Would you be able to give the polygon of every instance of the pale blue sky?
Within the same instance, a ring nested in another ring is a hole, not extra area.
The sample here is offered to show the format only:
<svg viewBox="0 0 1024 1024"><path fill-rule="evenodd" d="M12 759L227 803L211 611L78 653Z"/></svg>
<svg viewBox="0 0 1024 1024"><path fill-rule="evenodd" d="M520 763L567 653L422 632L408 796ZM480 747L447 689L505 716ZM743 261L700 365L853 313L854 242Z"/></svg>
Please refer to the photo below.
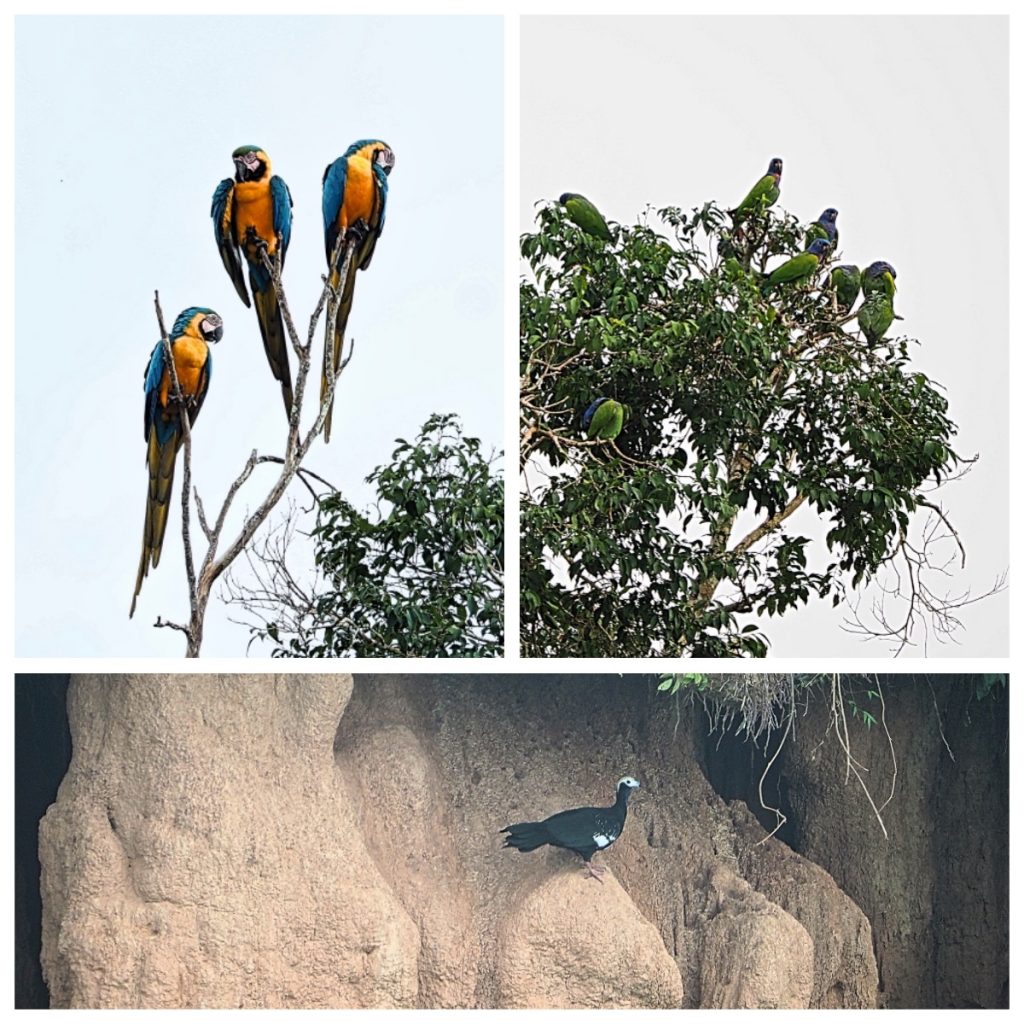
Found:
<svg viewBox="0 0 1024 1024"><path fill-rule="evenodd" d="M947 388L952 419L961 426L956 445L962 455L981 454L971 474L937 492L964 539L969 563L949 579L949 592L984 592L1009 564L1008 82L1009 30L1006 17L771 17L525 18L522 23L520 230L534 229L535 202L572 191L587 195L610 220L633 224L647 206L693 208L712 198L729 207L739 201L776 155L785 161L779 205L810 222L827 206L837 207L842 257L860 265L886 258L898 271L899 332L921 339L913 363ZM841 630L845 609L816 599L807 607L765 623L773 657L885 657L885 643L864 643ZM1008 651L1008 593L963 610L960 645L931 645L930 656L1006 656ZM793 530L818 539L826 532L810 511L793 516Z"/></svg>
<svg viewBox="0 0 1024 1024"><path fill-rule="evenodd" d="M391 455L394 437L410 437L432 412L457 412L467 430L497 449L502 443L503 83L501 18L319 18L49 18L16 21L16 653L20 656L179 656L181 635L151 628L156 617L187 620L180 526L180 469L161 563L145 580L134 620L127 617L139 557L146 488L142 377L157 332L151 296L159 288L168 325L186 305L212 306L225 320L224 340L215 348L212 387L196 428L194 476L210 512L253 448L280 455L286 426L278 388L265 361L254 312L240 303L217 255L208 211L216 183L234 173L230 153L238 144L260 144L291 189L296 209L284 284L302 332L319 292L324 260L319 192L324 167L358 138L381 137L395 150L386 225L370 269L359 276L349 328L357 353L340 385L330 446L317 445L307 463L363 506L371 495L362 478ZM212 600L203 654L242 656L248 635ZM273 472L267 468L235 501L239 509L259 503Z"/></svg>

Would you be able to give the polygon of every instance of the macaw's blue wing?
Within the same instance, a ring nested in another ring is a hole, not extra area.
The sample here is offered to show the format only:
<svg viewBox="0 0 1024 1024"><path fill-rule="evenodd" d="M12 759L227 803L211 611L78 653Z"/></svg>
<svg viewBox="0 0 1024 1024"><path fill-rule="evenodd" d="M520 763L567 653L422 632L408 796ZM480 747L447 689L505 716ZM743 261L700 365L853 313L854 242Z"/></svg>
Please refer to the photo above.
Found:
<svg viewBox="0 0 1024 1024"><path fill-rule="evenodd" d="M161 340L156 346L151 354L144 376L144 391L145 395L144 418L144 440L148 440L151 427L154 421L154 410L157 399L157 395L166 365L164 347Z"/></svg>
<svg viewBox="0 0 1024 1024"><path fill-rule="evenodd" d="M337 159L325 169L323 180L322 207L326 254L329 264L339 232L339 216L344 198L347 169L347 158L343 156Z"/></svg>
<svg viewBox="0 0 1024 1024"><path fill-rule="evenodd" d="M245 283L239 252L234 240L232 227L234 212L234 181L229 178L223 180L217 187L214 193L211 206L211 213L217 245L223 264L231 279L239 296L246 306L251 306Z"/></svg>
<svg viewBox="0 0 1024 1024"><path fill-rule="evenodd" d="M374 164L373 171L377 184L375 207L369 224L370 232L360 249L359 268L364 270L369 267L375 248L377 238L382 234L385 220L388 186L388 176L380 165Z"/></svg>
<svg viewBox="0 0 1024 1024"><path fill-rule="evenodd" d="M275 175L270 178L270 186L273 205L273 226L280 240L279 245L282 269L285 261L285 257L290 241L292 225L292 210L293 204L289 189L283 179Z"/></svg>
<svg viewBox="0 0 1024 1024"><path fill-rule="evenodd" d="M151 565L155 568L159 562L173 484L175 459L180 442L180 422L176 410L172 417L160 403L160 396L166 365L163 341L157 343L151 355L145 376L145 438L147 445L148 488L142 550L130 612L133 616L143 581Z"/></svg>

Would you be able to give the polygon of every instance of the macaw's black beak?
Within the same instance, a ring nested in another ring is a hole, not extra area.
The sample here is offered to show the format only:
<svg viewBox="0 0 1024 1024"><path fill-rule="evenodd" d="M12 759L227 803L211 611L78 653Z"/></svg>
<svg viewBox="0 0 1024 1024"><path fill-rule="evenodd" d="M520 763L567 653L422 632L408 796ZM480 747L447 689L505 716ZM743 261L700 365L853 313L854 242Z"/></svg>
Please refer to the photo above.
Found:
<svg viewBox="0 0 1024 1024"><path fill-rule="evenodd" d="M256 176L262 161L255 152L249 152L233 158L236 166L237 177L239 181L251 180Z"/></svg>
<svg viewBox="0 0 1024 1024"><path fill-rule="evenodd" d="M211 314L204 318L202 325L202 331L204 339L209 343L215 343L220 341L223 335L223 322L219 316Z"/></svg>

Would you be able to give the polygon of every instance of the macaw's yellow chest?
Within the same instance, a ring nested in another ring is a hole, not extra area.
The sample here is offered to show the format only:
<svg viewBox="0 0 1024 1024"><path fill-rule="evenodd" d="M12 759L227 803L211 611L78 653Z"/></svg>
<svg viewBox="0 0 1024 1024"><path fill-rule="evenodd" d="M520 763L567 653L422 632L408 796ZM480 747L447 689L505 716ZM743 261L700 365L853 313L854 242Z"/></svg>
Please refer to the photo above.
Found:
<svg viewBox="0 0 1024 1024"><path fill-rule="evenodd" d="M377 183L370 162L363 157L350 157L347 161L344 197L339 216L339 226L343 232L359 220L371 226L378 215L378 202Z"/></svg>
<svg viewBox="0 0 1024 1024"><path fill-rule="evenodd" d="M254 229L256 235L267 243L269 253L273 254L277 247L277 236L274 228L273 203L268 182L237 182L234 187L234 238L240 248L246 248L246 241L250 228Z"/></svg>
<svg viewBox="0 0 1024 1024"><path fill-rule="evenodd" d="M172 352L180 386L183 394L187 397L194 397L201 391L205 377L205 370L209 354L208 346L205 342L188 334L184 334L172 343ZM169 370L165 370L160 389L160 402L165 408L172 388Z"/></svg>

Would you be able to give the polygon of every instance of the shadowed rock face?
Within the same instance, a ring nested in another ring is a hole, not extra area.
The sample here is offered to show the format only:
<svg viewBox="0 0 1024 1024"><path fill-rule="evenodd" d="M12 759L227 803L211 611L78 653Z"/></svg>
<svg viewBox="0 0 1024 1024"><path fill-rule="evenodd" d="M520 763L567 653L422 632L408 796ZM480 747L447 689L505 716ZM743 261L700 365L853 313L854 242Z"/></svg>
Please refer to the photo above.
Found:
<svg viewBox="0 0 1024 1024"><path fill-rule="evenodd" d="M931 1006L943 1008L1007 1007L1009 978L1009 728L1007 699L975 699L975 679L956 675L930 678L883 677L886 723L896 751L897 774L893 777L893 749L883 728L851 728L851 751L873 786L878 803L893 795L883 814L890 834L883 838L872 808L845 785L846 765L838 744L819 742L830 726L826 707L813 704L783 759L794 803L794 844L835 876L873 922L883 1005L892 1008ZM878 708L861 695L860 706Z"/></svg>
<svg viewBox="0 0 1024 1024"><path fill-rule="evenodd" d="M69 708L75 758L40 831L44 912L43 964L54 1006L494 1007L873 1006L877 982L867 919L825 874L774 840L755 846L765 833L740 805L727 806L715 795L697 766L698 728L687 714L676 732L674 708L641 681L602 677L363 677L323 676L79 676L72 679ZM597 858L610 868L603 884L583 878L578 856L548 847L527 855L500 848L500 827L578 805L612 803L615 780L626 773L641 779L621 839Z"/></svg>

